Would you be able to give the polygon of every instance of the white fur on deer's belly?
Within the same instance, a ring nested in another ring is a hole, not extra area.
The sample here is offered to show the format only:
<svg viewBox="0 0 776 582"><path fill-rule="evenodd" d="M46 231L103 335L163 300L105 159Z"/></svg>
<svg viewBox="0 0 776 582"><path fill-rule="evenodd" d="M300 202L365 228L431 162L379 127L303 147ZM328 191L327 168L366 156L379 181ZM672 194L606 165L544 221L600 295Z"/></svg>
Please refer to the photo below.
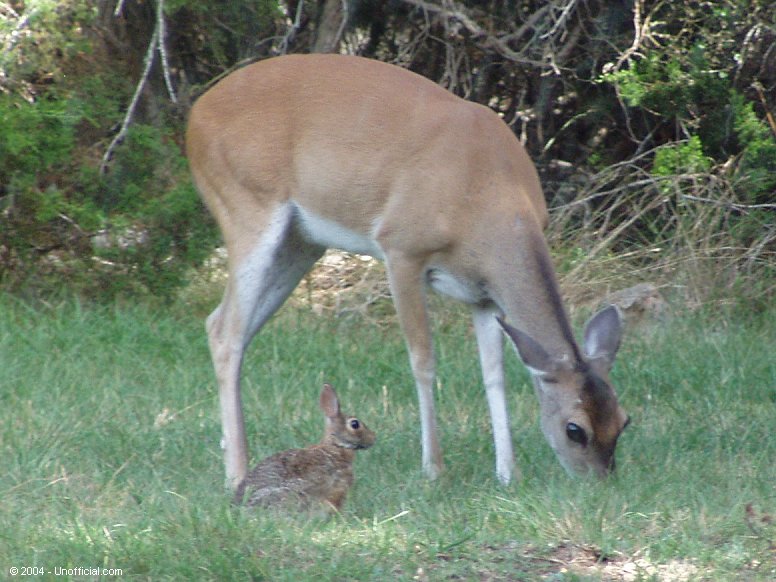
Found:
<svg viewBox="0 0 776 582"><path fill-rule="evenodd" d="M322 217L298 205L294 205L297 222L306 240L315 244L328 248L335 248L358 254L369 255L381 260L385 260L384 254L374 237L350 230L335 222ZM435 291L465 303L473 304L489 299L484 287L463 278L460 278L440 267L430 267L426 273L426 281Z"/></svg>
<svg viewBox="0 0 776 582"><path fill-rule="evenodd" d="M478 304L488 299L488 295L483 285L479 285L463 278L458 278L453 274L441 268L433 267L426 272L426 279L429 285L437 292L450 297L461 302L469 304Z"/></svg>
<svg viewBox="0 0 776 582"><path fill-rule="evenodd" d="M357 254L369 255L384 261L384 254L373 237L350 230L335 222L322 217L309 211L301 206L295 205L296 215L304 237L310 242L328 248L335 248Z"/></svg>

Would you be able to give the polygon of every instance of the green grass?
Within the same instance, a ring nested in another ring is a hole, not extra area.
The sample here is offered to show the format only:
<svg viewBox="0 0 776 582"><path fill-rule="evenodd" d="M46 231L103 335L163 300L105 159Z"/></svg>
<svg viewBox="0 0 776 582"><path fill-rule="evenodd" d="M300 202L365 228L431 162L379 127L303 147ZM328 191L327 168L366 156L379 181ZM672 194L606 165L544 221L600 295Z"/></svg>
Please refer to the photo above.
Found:
<svg viewBox="0 0 776 582"><path fill-rule="evenodd" d="M739 323L730 318L674 320L665 330L627 339L613 373L622 401L633 420L618 449L618 475L602 483L567 478L539 433L535 396L517 359L509 355L510 401L514 441L524 480L505 489L496 483L488 417L471 330L452 316L436 327L440 382L437 398L447 471L439 481L430 484L419 473L419 431L416 402L403 342L395 327L323 320L287 309L256 338L245 363L244 400L249 440L254 461L279 449L307 445L318 439L323 424L316 402L321 383L329 380L338 390L344 409L360 416L378 433L378 443L356 459L357 480L342 514L326 520L298 515L280 516L233 507L224 492L217 397L201 317L181 310L171 313L140 307L83 307L73 302L34 308L5 297L0 304L0 577L9 576L12 567L40 567L53 581L55 568L121 568L121 579L154 580L768 580L776 577L776 333L773 313Z"/></svg>

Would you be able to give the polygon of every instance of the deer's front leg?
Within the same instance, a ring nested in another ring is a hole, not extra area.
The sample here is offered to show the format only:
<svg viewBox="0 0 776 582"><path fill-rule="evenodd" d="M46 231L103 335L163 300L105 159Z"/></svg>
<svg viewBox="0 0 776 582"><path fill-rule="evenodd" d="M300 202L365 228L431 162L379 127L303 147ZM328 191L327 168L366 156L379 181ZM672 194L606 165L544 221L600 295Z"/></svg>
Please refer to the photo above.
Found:
<svg viewBox="0 0 776 582"><path fill-rule="evenodd" d="M519 472L515 466L507 404L505 393L505 382L503 364L503 336L495 315L501 315L497 309L485 307L473 307L473 321L477 340L482 372L491 418L496 458L496 471L498 479L504 485L508 484L514 476L519 478Z"/></svg>

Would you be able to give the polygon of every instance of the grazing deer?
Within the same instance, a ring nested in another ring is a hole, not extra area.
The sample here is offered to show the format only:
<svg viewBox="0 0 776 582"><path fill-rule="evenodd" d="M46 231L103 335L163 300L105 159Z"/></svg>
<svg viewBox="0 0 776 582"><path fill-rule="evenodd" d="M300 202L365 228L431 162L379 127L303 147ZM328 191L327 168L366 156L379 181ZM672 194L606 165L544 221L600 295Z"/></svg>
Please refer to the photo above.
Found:
<svg viewBox="0 0 776 582"><path fill-rule="evenodd" d="M240 369L246 346L329 246L384 259L400 326L405 336L419 399L423 470L432 479L443 469L433 398L435 363L425 298L426 285L471 306L495 441L497 477L507 484L515 471L504 386L502 326L532 375L541 408L541 429L568 472L606 475L614 466L614 448L627 419L607 378L621 338L620 315L614 307L605 308L586 324L583 351L578 347L566 315L543 232L549 218L535 166L509 127L490 109L455 96L425 78L393 65L357 57L319 54L280 56L234 71L199 98L192 109L187 132L187 154L199 192L220 226L228 253L229 278L222 302L206 320L209 343L219 386L227 482L234 490L246 476L248 455L240 393Z"/></svg>

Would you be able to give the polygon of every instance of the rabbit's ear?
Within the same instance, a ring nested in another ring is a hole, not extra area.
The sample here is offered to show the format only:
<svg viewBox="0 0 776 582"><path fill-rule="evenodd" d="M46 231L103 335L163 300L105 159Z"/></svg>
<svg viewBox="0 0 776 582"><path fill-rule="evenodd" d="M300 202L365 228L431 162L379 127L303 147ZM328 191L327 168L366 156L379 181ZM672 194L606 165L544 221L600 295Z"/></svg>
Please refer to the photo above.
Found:
<svg viewBox="0 0 776 582"><path fill-rule="evenodd" d="M340 415L340 408L336 392L330 384L324 384L320 396L319 404L322 411L323 411L327 418L333 418Z"/></svg>

